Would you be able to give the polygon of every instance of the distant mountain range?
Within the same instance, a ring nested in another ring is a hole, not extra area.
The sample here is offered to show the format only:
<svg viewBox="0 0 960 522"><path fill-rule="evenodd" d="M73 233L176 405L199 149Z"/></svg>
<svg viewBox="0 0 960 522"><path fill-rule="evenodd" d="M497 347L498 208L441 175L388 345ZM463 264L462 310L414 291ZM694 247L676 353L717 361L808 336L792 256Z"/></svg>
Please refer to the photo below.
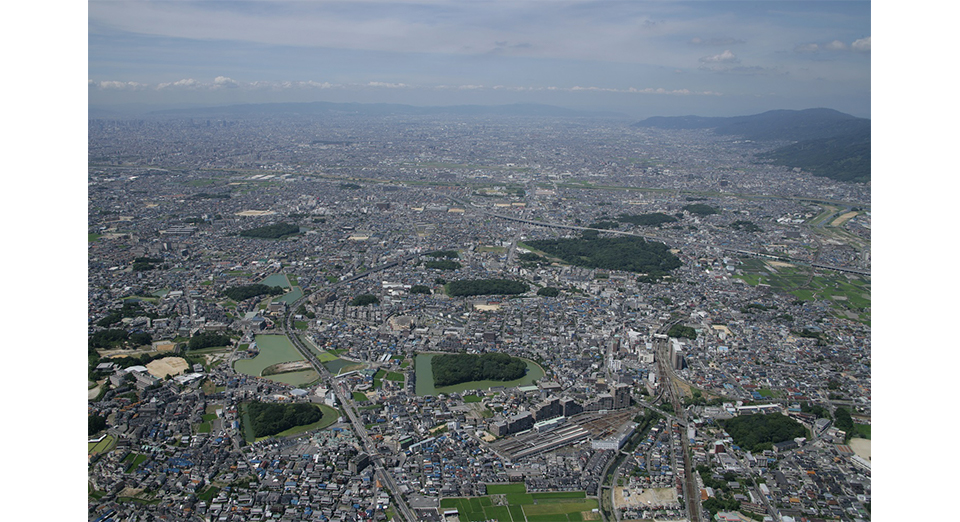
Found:
<svg viewBox="0 0 960 522"><path fill-rule="evenodd" d="M304 103L279 103L245 104L211 107L201 107L153 111L147 114L155 116L182 116L205 117L227 116L234 117L250 116L347 114L378 116L389 115L435 115L444 114L468 116L479 116L483 115L504 116L579 117L615 117L624 118L622 114L606 112L591 112L538 104L476 105L428 106L417 106L401 104L373 103L302 102Z"/></svg>
<svg viewBox="0 0 960 522"><path fill-rule="evenodd" d="M870 158L871 120L856 117L830 109L818 108L802 110L774 110L755 115L731 117L708 117L692 116L670 117L652 117L636 123L632 126L668 129L713 129L716 134L741 136L746 139L757 141L793 141L797 143L778 148L758 156L762 160L768 160L775 164L791 167L798 167L815 175L846 182L870 182Z"/></svg>

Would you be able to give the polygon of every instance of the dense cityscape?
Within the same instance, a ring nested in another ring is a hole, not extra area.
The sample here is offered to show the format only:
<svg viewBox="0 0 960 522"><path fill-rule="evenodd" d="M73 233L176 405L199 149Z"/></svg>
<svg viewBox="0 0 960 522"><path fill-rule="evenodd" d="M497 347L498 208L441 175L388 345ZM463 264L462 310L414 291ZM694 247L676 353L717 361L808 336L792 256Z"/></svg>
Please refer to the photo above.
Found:
<svg viewBox="0 0 960 522"><path fill-rule="evenodd" d="M871 184L843 182L757 158L785 142L756 141L700 129L638 127L620 118L433 114L211 115L170 112L142 118L90 119L88 129L88 520L475 521L865 521L871 519ZM440 354L506 354L527 364L524 378L434 385ZM323 417L258 436L250 410L258 404L313 405ZM661 245L660 269L624 269L616 252ZM604 259L549 248L586 242L591 253L615 245Z"/></svg>

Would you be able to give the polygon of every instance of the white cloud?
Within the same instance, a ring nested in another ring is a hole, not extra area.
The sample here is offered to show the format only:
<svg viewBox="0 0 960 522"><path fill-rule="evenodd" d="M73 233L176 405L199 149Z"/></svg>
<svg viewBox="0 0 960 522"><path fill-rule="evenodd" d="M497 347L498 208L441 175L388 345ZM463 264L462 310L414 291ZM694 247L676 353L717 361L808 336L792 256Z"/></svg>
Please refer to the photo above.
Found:
<svg viewBox="0 0 960 522"><path fill-rule="evenodd" d="M98 88L102 90L121 90L136 91L148 88L148 86L141 83L130 81L126 82L116 81L100 81L98 82L91 79L88 82L88 87Z"/></svg>
<svg viewBox="0 0 960 522"><path fill-rule="evenodd" d="M200 82L194 79L190 78L191 79L182 79L175 82L159 83L156 88L159 90L162 90L171 88L192 89L196 89L202 85Z"/></svg>
<svg viewBox="0 0 960 522"><path fill-rule="evenodd" d="M826 50L839 51L846 50L847 46L845 43L838 40L834 40L824 46Z"/></svg>
<svg viewBox="0 0 960 522"><path fill-rule="evenodd" d="M410 86L406 84L402 83L393 83L387 82L371 81L365 85L369 87L384 88L409 88Z"/></svg>
<svg viewBox="0 0 960 522"><path fill-rule="evenodd" d="M700 62L705 63L739 63L740 60L729 50L726 50L721 53L717 55L709 56L704 57L700 58Z"/></svg>
<svg viewBox="0 0 960 522"><path fill-rule="evenodd" d="M854 50L864 52L870 52L871 48L871 37L855 40L851 46Z"/></svg>
<svg viewBox="0 0 960 522"><path fill-rule="evenodd" d="M219 76L214 79L214 86L218 87L231 88L236 88L240 86L240 83L230 78L223 76Z"/></svg>

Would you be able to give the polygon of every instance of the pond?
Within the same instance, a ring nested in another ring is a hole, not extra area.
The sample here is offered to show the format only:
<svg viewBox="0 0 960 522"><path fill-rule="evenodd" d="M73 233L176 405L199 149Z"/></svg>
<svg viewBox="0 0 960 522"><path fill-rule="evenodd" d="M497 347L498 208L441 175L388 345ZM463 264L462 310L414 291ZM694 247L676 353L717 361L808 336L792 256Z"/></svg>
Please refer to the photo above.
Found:
<svg viewBox="0 0 960 522"><path fill-rule="evenodd" d="M536 363L527 359L523 359L527 365L527 373L523 378L511 381L474 381L438 388L434 387L431 363L432 358L437 354L427 353L417 355L415 360L416 382L416 394L420 396L446 394L454 392L459 393L470 390L483 390L498 386L507 387L525 386L532 385L544 376L544 370Z"/></svg>
<svg viewBox="0 0 960 522"><path fill-rule="evenodd" d="M292 287L286 275L282 273L277 273L269 276L262 280L260 283L269 286L280 286L286 289Z"/></svg>
<svg viewBox="0 0 960 522"><path fill-rule="evenodd" d="M255 340L259 353L255 358L238 360L234 364L234 369L241 374L260 377L263 369L278 363L303 360L302 356L285 335L256 335ZM300 385L312 382L319 377L315 370L305 370L274 375L265 378L278 382L282 382L293 385Z"/></svg>
<svg viewBox="0 0 960 522"><path fill-rule="evenodd" d="M304 295L302 289L299 287L292 287L292 290L288 292L281 297L274 299L273 302L282 302L290 306Z"/></svg>

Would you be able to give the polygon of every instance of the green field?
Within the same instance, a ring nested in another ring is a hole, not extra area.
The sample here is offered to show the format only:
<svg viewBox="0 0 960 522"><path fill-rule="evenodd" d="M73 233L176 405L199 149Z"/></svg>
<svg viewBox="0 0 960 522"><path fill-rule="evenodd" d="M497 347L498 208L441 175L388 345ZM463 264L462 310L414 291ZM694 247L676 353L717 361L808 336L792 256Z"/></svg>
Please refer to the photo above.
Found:
<svg viewBox="0 0 960 522"><path fill-rule="evenodd" d="M103 453L113 448L114 444L116 443L116 439L111 435L107 435L104 439L99 442L88 442L88 454Z"/></svg>
<svg viewBox="0 0 960 522"><path fill-rule="evenodd" d="M487 496L479 497L467 497L445 498L440 501L440 510L457 508L460 520L478 522L495 519L501 522L551 522L578 521L596 518L592 512L600 506L596 499L586 498L585 491L534 493L526 493L525 485L521 483L487 484Z"/></svg>
<svg viewBox="0 0 960 522"><path fill-rule="evenodd" d="M133 453L130 453L122 462L127 465L124 472L129 473L135 471L138 466L149 459L149 455L145 455Z"/></svg>
<svg viewBox="0 0 960 522"><path fill-rule="evenodd" d="M735 276L753 287L759 284L769 285L773 289L784 293L788 293L803 301L828 301L838 316L845 317L869 324L871 313L871 285L869 277L848 275L831 271L813 272L809 267L797 266L772 266L760 259L743 259L739 269L742 274Z"/></svg>
<svg viewBox="0 0 960 522"><path fill-rule="evenodd" d="M526 493L526 488L524 483L510 483L506 484L487 484L487 495L497 494Z"/></svg>

